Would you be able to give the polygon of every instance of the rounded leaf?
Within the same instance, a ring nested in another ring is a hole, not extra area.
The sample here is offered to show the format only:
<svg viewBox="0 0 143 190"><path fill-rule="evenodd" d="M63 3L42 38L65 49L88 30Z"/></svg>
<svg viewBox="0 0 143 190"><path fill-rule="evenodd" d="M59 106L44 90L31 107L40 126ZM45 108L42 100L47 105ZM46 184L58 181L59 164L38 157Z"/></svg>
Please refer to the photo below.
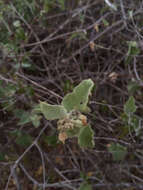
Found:
<svg viewBox="0 0 143 190"><path fill-rule="evenodd" d="M108 148L109 152L112 153L113 159L115 161L119 161L124 160L125 157L127 153L127 148L122 145L121 145L117 143L111 143L111 144Z"/></svg>
<svg viewBox="0 0 143 190"><path fill-rule="evenodd" d="M87 110L87 105L89 97L89 96L94 85L93 81L90 79L86 79L88 80L83 80L78 86L74 88L73 92L66 95L63 100L62 103L62 104L66 109L69 113L72 110L78 110L82 112L86 112Z"/></svg>
<svg viewBox="0 0 143 190"><path fill-rule="evenodd" d="M80 131L78 138L78 145L79 143L80 147L85 148L93 148L95 144L94 143L94 138L93 140L94 134L94 132L90 126L85 126L81 128Z"/></svg>
<svg viewBox="0 0 143 190"><path fill-rule="evenodd" d="M63 107L65 106L57 105L51 105L45 102L40 102L40 107L41 111L44 115L47 120L52 120L59 119L63 118L67 116L67 112L65 108Z"/></svg>
<svg viewBox="0 0 143 190"><path fill-rule="evenodd" d="M133 96L130 96L126 103L125 103L124 107L124 111L127 115L132 114L136 111L137 108L135 104L135 100Z"/></svg>

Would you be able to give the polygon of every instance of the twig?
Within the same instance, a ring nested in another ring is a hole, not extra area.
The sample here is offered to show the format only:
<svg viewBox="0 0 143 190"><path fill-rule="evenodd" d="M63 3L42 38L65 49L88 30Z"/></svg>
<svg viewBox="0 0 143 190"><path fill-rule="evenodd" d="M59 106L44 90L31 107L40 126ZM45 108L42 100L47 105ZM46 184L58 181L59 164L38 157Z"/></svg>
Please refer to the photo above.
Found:
<svg viewBox="0 0 143 190"><path fill-rule="evenodd" d="M48 184L49 183L44 184L44 187L47 187L45 188L50 187L66 187L73 190L77 190L72 186L69 186L67 183L67 181L61 181L63 182ZM29 179L34 183L32 184L35 184L40 187L43 187L43 184L38 182L39 181L36 181L33 177L32 178L22 164L19 164L20 167L28 178Z"/></svg>
<svg viewBox="0 0 143 190"><path fill-rule="evenodd" d="M115 27L119 26L119 25L123 24L123 20L120 20L118 21L107 28L102 32L98 34L94 37L93 37L92 41L94 41L98 39L108 32ZM82 51L88 47L89 47L89 45L91 41L91 39L87 42L88 43L79 49L68 58L62 60L62 62L66 63L66 62L70 61L73 57L77 55ZM142 10L138 10L138 11L134 13L134 16L140 13ZM127 18L127 20L130 20L130 18Z"/></svg>
<svg viewBox="0 0 143 190"><path fill-rule="evenodd" d="M8 180L6 185L5 190L8 190L8 188L11 178L13 174L13 173L18 165L19 163L22 159L29 151L37 142L40 137L44 131L47 127L48 125L48 121L47 123L40 132L39 134L34 141L23 153L15 162L11 169L10 176L9 174Z"/></svg>
<svg viewBox="0 0 143 190"><path fill-rule="evenodd" d="M70 181L59 171L57 167L55 167L55 166L52 162L48 156L48 154L46 153L44 153L45 158L50 164L53 168L59 175L59 176L63 178L64 180L69 181L70 184Z"/></svg>
<svg viewBox="0 0 143 190"><path fill-rule="evenodd" d="M40 154L42 163L43 171L43 190L45 190L46 178L45 164L44 157L43 153L41 149L37 143L36 141L35 145L37 148Z"/></svg>
<svg viewBox="0 0 143 190"><path fill-rule="evenodd" d="M9 82L13 84L18 84L16 82L10 79L8 79L4 77L1 75L0 74L0 79L6 82L6 83L10 83Z"/></svg>
<svg viewBox="0 0 143 190"><path fill-rule="evenodd" d="M124 7L123 0L120 0L120 4L123 17L125 26L127 26L127 22L126 21L127 19Z"/></svg>
<svg viewBox="0 0 143 190"><path fill-rule="evenodd" d="M15 74L24 79L28 81L34 85L38 87L44 89L42 90L46 90L46 91L54 96L58 97L58 98L62 99L62 97L54 92L37 83L33 81L21 74L17 72Z"/></svg>

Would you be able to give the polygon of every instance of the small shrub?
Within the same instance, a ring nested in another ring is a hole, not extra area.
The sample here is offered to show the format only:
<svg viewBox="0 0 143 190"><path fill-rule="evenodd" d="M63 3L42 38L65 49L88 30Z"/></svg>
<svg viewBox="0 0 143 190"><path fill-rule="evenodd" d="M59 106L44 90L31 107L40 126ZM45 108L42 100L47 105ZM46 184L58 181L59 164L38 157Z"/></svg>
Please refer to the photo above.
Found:
<svg viewBox="0 0 143 190"><path fill-rule="evenodd" d="M45 102L40 102L40 109L43 114L47 120L53 120L58 119L57 126L59 133L58 139L64 143L66 139L73 137L77 137L78 139L78 143L80 147L85 148L90 147L90 148L94 147L94 141L93 139L94 133L90 125L87 121L87 117L81 113L86 113L90 111L91 110L87 107L88 99L89 101L89 96L94 85L93 81L90 79L82 81L77 87L75 87L72 93L68 93L63 99L61 105L51 105Z"/></svg>

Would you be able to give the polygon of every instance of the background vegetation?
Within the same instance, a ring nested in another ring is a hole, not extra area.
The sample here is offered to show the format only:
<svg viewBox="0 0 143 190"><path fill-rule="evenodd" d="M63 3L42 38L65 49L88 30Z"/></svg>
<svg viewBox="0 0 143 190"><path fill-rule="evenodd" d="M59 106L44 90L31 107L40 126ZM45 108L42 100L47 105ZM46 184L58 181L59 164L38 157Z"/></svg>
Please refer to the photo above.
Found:
<svg viewBox="0 0 143 190"><path fill-rule="evenodd" d="M22 0L5 1L0 0L0 189L11 190L65 190L69 189L78 190L102 190L106 189L115 190L143 190L143 120L142 116L143 112L143 66L142 62L143 56L143 0L117 0L113 1L101 0ZM68 139L65 144L59 142L57 136L56 121L48 121L35 109L41 100L53 105L61 103L62 99L65 95L73 90L73 88L83 80L89 78L93 79L95 85L89 103L91 111L87 116L90 124L95 133L94 139L95 147L92 149L83 149L78 146L77 139Z"/></svg>

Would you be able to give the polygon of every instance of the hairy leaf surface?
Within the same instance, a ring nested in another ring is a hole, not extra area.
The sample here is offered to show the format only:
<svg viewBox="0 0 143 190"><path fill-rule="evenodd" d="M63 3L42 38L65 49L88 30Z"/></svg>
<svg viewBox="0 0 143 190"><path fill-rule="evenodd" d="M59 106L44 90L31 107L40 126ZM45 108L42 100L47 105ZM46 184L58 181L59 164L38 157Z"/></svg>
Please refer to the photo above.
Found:
<svg viewBox="0 0 143 190"><path fill-rule="evenodd" d="M66 109L62 106L60 105L51 105L45 102L40 102L40 107L41 111L44 115L47 120L51 120L60 119L66 117L67 113Z"/></svg>
<svg viewBox="0 0 143 190"><path fill-rule="evenodd" d="M74 88L73 92L66 95L63 100L62 103L62 104L66 109L69 113L72 110L78 110L82 112L86 112L88 108L87 109L87 105L89 97L89 96L94 85L93 81L91 79L87 79L87 80L82 81L78 86Z"/></svg>

